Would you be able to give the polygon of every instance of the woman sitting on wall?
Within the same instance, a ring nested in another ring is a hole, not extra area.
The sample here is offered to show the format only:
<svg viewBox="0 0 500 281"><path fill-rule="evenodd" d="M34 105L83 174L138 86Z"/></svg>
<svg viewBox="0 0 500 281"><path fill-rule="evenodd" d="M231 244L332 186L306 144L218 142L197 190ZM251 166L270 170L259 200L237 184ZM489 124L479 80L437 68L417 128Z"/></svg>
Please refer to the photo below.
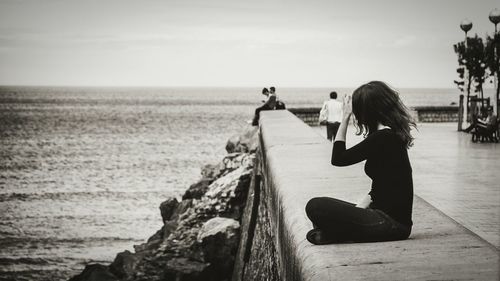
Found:
<svg viewBox="0 0 500 281"><path fill-rule="evenodd" d="M365 167L365 172L372 180L371 192L357 205L333 198L325 197L312 198L307 204L306 209L307 215L313 224L313 229L309 231L306 238L310 242L314 244L325 244L347 242L374 242L379 241L402 240L409 237L412 226L412 214L413 192L412 171L407 150L412 145L413 139L410 133L410 127L416 127L407 109L399 98L398 93L382 82L374 81L361 86L355 90L352 97L346 97L343 104L343 118L334 142L331 163L335 166L347 166L366 160ZM366 139L349 149L346 149L346 135L349 121L353 112L359 134L364 133Z"/></svg>

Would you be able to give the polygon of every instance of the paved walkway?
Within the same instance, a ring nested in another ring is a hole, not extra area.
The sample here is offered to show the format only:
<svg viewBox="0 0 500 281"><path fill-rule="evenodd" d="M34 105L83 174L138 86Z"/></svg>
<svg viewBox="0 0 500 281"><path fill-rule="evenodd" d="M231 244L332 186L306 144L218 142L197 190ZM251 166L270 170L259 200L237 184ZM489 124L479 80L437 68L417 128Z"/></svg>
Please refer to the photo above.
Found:
<svg viewBox="0 0 500 281"><path fill-rule="evenodd" d="M498 249L500 245L500 144L488 143L472 143L470 135L456 132L456 123L420 123L419 131L414 134L416 138L414 147L409 150L413 171L414 178L415 194ZM349 128L349 133L347 144L349 146L360 141L362 137L354 135L354 128ZM317 132L326 138L326 128L317 126Z"/></svg>

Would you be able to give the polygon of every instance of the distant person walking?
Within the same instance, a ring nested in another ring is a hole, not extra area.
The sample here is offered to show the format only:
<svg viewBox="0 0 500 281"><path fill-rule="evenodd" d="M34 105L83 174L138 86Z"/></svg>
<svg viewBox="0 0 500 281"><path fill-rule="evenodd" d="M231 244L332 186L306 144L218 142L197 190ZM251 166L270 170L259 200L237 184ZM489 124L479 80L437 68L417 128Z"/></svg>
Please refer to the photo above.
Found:
<svg viewBox="0 0 500 281"><path fill-rule="evenodd" d="M328 140L332 141L335 137L339 128L343 113L342 112L342 103L337 100L337 93L334 91L330 93L330 100L324 102L320 113L320 117L323 113L326 119L326 124L327 136Z"/></svg>
<svg viewBox="0 0 500 281"><path fill-rule="evenodd" d="M265 103L263 105L255 109L255 112L254 117L252 123L253 126L258 126L259 123L260 113L263 110L274 110L276 106L277 98L274 87L270 87L271 91L270 91L266 88L262 89L262 94L266 96L266 100L262 101Z"/></svg>
<svg viewBox="0 0 500 281"><path fill-rule="evenodd" d="M396 92L384 83L379 81L374 81L361 86L354 91L352 98L348 96L344 99L343 108L343 117L333 147L331 162L333 166L349 166L366 160L364 171L372 180L371 190L361 202L357 205L334 198L324 197L313 198L306 204L306 214L313 224L313 229L307 233L306 238L311 244L323 244L349 242L372 242L408 239L412 226L413 185L412 172L407 150L412 145L413 139L409 129L416 126L409 113ZM354 114L358 129L358 134L364 133L365 139L353 147L346 149L346 136L351 114Z"/></svg>

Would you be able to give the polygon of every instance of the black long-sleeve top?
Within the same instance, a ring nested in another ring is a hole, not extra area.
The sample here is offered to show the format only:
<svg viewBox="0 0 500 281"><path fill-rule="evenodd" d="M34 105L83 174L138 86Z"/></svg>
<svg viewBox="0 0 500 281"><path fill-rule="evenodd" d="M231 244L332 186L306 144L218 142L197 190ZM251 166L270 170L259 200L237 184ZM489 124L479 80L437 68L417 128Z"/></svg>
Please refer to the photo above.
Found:
<svg viewBox="0 0 500 281"><path fill-rule="evenodd" d="M399 137L390 129L382 129L368 135L363 141L349 149L346 150L346 146L344 141L335 141L333 148L331 163L336 166L348 166L366 160L365 167L365 172L372 180L372 185L370 193L372 200L370 208L381 210L397 221L407 226L411 226L412 222L411 217L412 213L413 193L412 171L406 147Z"/></svg>

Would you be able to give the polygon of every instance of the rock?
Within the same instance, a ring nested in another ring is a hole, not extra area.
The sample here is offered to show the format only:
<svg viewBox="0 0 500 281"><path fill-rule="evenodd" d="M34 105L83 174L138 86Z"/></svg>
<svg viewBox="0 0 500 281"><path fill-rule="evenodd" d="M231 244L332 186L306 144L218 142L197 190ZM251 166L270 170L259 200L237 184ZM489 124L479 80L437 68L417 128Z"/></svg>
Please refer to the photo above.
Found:
<svg viewBox="0 0 500 281"><path fill-rule="evenodd" d="M118 253L114 261L110 264L109 268L110 272L114 274L117 277L121 279L128 277L133 275L135 266L137 259L134 254L133 255L130 251L126 251Z"/></svg>
<svg viewBox="0 0 500 281"><path fill-rule="evenodd" d="M227 175L228 174L239 168L243 166L246 168L252 167L253 165L254 158L255 158L253 154L241 153L232 153L227 155L222 159L220 166L221 165L223 168L220 174L216 179L216 180Z"/></svg>
<svg viewBox="0 0 500 281"><path fill-rule="evenodd" d="M169 198L160 204L160 210L163 221L166 221L170 219L175 211L179 203L176 198L172 197L169 197Z"/></svg>
<svg viewBox="0 0 500 281"><path fill-rule="evenodd" d="M200 280L205 280L209 281L214 279L211 275L209 268L209 264L196 261L185 258L175 258L170 260L166 263L163 280L189 281Z"/></svg>
<svg viewBox="0 0 500 281"><path fill-rule="evenodd" d="M164 236L164 226L159 230L155 233L155 234L148 238L147 243L149 243L156 240L162 240Z"/></svg>
<svg viewBox="0 0 500 281"><path fill-rule="evenodd" d="M198 241L201 245L202 250L206 261L210 263L215 275L218 280L229 278L232 274L232 270L234 263L235 257L239 242L239 234L240 225L238 221L228 218L217 217L209 220L203 225L198 235Z"/></svg>
<svg viewBox="0 0 500 281"><path fill-rule="evenodd" d="M246 153L250 153L255 152L258 146L258 127L248 127L243 134L232 136L228 141L226 145L226 151L229 153L239 152Z"/></svg>
<svg viewBox="0 0 500 281"><path fill-rule="evenodd" d="M178 220L170 220L168 221L164 221L164 224L160 230L159 230L144 243L138 245L134 245L134 249L137 254L145 255L146 254L155 252L161 245L170 235L173 232L177 229L178 224Z"/></svg>
<svg viewBox="0 0 500 281"><path fill-rule="evenodd" d="M220 176L225 175L237 169L242 166L243 162L247 155L248 154L236 152L227 155L223 158L222 163L224 167L224 169Z"/></svg>
<svg viewBox="0 0 500 281"><path fill-rule="evenodd" d="M235 153L230 153L224 157L220 163L216 165L205 165L202 169L201 173L204 179L213 181L228 174L229 173L242 166L249 166L249 161L253 161L254 157L249 157L250 155L246 153L238 152L233 152Z"/></svg>
<svg viewBox="0 0 500 281"><path fill-rule="evenodd" d="M178 219L180 215L181 215L191 208L193 204L193 199L185 199L187 200L182 200L177 207L174 213L172 214L171 219L172 220Z"/></svg>
<svg viewBox="0 0 500 281"><path fill-rule="evenodd" d="M245 134L244 133L240 139L240 145L243 145L246 149L241 152L250 153L254 153L257 149L259 145L259 138L258 129L254 127L252 127L247 130Z"/></svg>
<svg viewBox="0 0 500 281"><path fill-rule="evenodd" d="M115 275L111 273L109 268L106 266L99 264L89 264L84 268L83 272L69 279L69 281L117 281L119 280Z"/></svg>
<svg viewBox="0 0 500 281"><path fill-rule="evenodd" d="M238 135L234 135L230 137L226 144L225 150L229 153L237 152L237 148L240 141L240 136Z"/></svg>
<svg viewBox="0 0 500 281"><path fill-rule="evenodd" d="M178 257L184 257L193 260L202 260L202 253L197 242L197 238L199 230L204 222L209 219L204 210L197 205L194 205L179 217L178 224L174 231L164 241L161 246L164 253L171 254ZM212 217L215 215L207 215Z"/></svg>
<svg viewBox="0 0 500 281"><path fill-rule="evenodd" d="M138 244L140 245L135 245L133 246L136 254L140 254L143 255L147 253L148 252L154 252L157 247L161 244L163 240L161 239L156 239L149 241L149 239L146 243ZM158 232L164 229L165 228L163 228L158 231Z"/></svg>
<svg viewBox="0 0 500 281"><path fill-rule="evenodd" d="M205 204L213 206L219 215L228 216L234 218L239 218L245 202L248 188L251 180L252 170L247 166L243 166L218 179L210 185L209 189L205 195L207 203Z"/></svg>
<svg viewBox="0 0 500 281"><path fill-rule="evenodd" d="M231 217L239 220L242 216L243 211L245 207L245 204L247 199L249 187L251 183L253 170L251 170L242 174L241 174L237 185L234 189L233 194L228 203L229 207L227 215Z"/></svg>
<svg viewBox="0 0 500 281"><path fill-rule="evenodd" d="M203 178L212 179L218 178L220 175L224 167L224 166L219 163L220 164L208 164L204 166L201 170L201 174Z"/></svg>
<svg viewBox="0 0 500 281"><path fill-rule="evenodd" d="M162 228L163 232L163 239L165 239L169 237L172 232L176 229L178 225L177 221L165 221L164 223L164 227Z"/></svg>
<svg viewBox="0 0 500 281"><path fill-rule="evenodd" d="M239 168L219 178L209 186L209 190L199 199L182 200L175 213L180 212L172 216L178 223L175 228L162 244L160 251L179 257L183 257L192 260L203 260L204 256L202 249L198 242L198 235L204 231L199 231L205 222L215 217L230 217L238 219L244 204L246 196L252 172L253 162L253 156L244 156L240 155L231 159L239 158L237 161ZM243 206L237 206L234 204L240 204Z"/></svg>
<svg viewBox="0 0 500 281"><path fill-rule="evenodd" d="M205 193L208 189L209 185L213 182L213 179L209 178L203 178L196 183L191 185L186 191L182 197L183 200L188 199L200 199Z"/></svg>

